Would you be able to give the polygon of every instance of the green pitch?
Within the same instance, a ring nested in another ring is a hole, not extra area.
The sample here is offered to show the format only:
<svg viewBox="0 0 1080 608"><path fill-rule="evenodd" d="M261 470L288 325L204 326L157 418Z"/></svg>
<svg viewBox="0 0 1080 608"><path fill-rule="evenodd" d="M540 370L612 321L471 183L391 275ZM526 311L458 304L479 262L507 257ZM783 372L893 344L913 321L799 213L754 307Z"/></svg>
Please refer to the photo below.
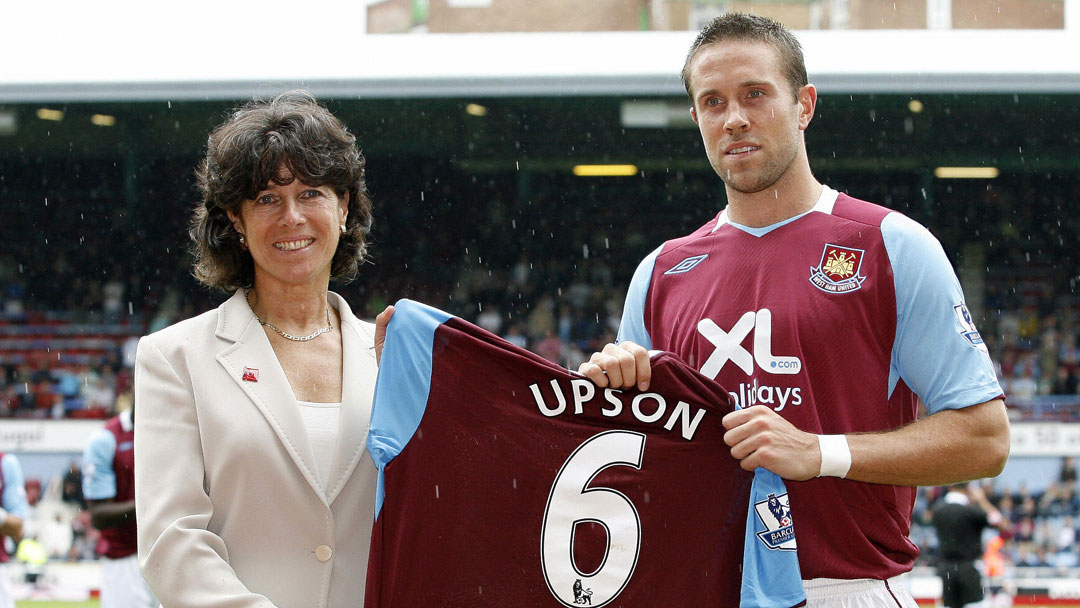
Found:
<svg viewBox="0 0 1080 608"><path fill-rule="evenodd" d="M94 600L78 601L73 602L67 601L35 600L28 600L16 602L16 608L99 608L100 604L99 600L95 599Z"/></svg>

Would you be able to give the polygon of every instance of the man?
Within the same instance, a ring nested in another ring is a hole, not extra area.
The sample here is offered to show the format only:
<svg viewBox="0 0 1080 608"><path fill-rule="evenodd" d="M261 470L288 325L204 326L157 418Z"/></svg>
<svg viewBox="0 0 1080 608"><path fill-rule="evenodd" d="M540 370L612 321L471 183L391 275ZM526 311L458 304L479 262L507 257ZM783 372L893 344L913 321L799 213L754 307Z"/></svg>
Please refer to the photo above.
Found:
<svg viewBox="0 0 1080 608"><path fill-rule="evenodd" d="M22 470L17 458L12 454L0 453L0 608L14 608L14 600L9 578L5 567L15 547L23 537L25 520L29 517L30 509L26 496Z"/></svg>
<svg viewBox="0 0 1080 608"><path fill-rule="evenodd" d="M684 66L683 78L710 163L725 184L728 207L688 237L667 242L644 259L630 284L617 344L609 344L578 369L601 386L648 388L648 349L670 350L729 389L743 408L724 417L725 441L746 470L764 466L790 482L790 504L799 514L799 558L809 606L916 606L899 577L910 570L918 551L908 538L915 485L935 485L996 475L1003 468L1009 449L1008 422L992 364L968 313L958 282L940 245L926 229L898 213L840 194L816 181L810 169L803 134L814 115L818 92L807 80L800 43L777 22L754 16L730 13L709 24L695 40ZM931 414L916 421L920 397Z"/></svg>
<svg viewBox="0 0 1080 608"><path fill-rule="evenodd" d="M83 495L87 502L92 526L102 532L96 552L105 558L101 594L101 608L156 608L158 602L141 576L137 559L137 541L134 493L134 444L133 409L129 409L110 419L103 428L93 435L83 453L82 480Z"/></svg>
<svg viewBox="0 0 1080 608"><path fill-rule="evenodd" d="M943 583L943 605L947 608L962 608L982 601L984 597L981 576L974 563L982 554L982 532L984 528L998 525L1003 521L1000 512L988 501L979 487L969 487L965 484L954 484L931 512L933 525L937 533L941 556L938 571Z"/></svg>

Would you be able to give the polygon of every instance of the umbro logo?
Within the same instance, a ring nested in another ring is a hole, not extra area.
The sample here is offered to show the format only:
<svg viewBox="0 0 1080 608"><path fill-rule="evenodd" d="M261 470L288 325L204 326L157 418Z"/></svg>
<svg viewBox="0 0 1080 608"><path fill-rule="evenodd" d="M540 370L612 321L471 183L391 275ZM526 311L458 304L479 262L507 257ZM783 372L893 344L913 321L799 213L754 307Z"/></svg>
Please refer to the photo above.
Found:
<svg viewBox="0 0 1080 608"><path fill-rule="evenodd" d="M688 272L705 260L709 254L700 254L702 255L693 256L686 258L668 270L663 273L666 275L679 274Z"/></svg>

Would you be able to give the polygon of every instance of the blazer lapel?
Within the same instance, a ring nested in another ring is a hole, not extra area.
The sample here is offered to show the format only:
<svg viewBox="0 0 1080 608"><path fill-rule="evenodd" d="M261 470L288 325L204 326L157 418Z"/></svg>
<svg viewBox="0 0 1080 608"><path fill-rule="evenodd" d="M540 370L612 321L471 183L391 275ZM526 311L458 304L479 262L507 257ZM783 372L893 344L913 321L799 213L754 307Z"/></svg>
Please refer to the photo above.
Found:
<svg viewBox="0 0 1080 608"><path fill-rule="evenodd" d="M217 361L225 368L229 376L260 411L291 458L317 495L323 496L315 472L315 458L290 385L268 339L247 303L243 290L238 290L231 298L221 305L217 333L219 337L233 342L216 356Z"/></svg>
<svg viewBox="0 0 1080 608"><path fill-rule="evenodd" d="M367 452L366 443L370 422L371 405L377 369L374 350L374 334L370 326L360 323L352 313L345 300L336 294L330 292L329 297L335 302L341 319L343 360L342 404L337 445L327 489L327 501L331 505L351 476L357 465Z"/></svg>

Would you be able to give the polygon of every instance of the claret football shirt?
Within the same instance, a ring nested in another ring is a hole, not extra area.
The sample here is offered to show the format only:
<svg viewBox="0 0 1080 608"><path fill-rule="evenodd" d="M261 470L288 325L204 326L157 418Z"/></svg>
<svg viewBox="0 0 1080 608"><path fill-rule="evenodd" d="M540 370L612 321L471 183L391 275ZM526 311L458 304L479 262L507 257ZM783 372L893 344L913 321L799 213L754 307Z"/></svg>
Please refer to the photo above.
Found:
<svg viewBox="0 0 1080 608"><path fill-rule="evenodd" d="M722 606L790 607L804 602L796 555L795 526L784 483L772 473L743 471L722 440L721 417L733 408L728 392L670 354L655 354L649 391L602 389L586 379L460 319L416 302L401 300L389 325L376 388L368 447L380 472L366 602L368 608L408 606Z"/></svg>

